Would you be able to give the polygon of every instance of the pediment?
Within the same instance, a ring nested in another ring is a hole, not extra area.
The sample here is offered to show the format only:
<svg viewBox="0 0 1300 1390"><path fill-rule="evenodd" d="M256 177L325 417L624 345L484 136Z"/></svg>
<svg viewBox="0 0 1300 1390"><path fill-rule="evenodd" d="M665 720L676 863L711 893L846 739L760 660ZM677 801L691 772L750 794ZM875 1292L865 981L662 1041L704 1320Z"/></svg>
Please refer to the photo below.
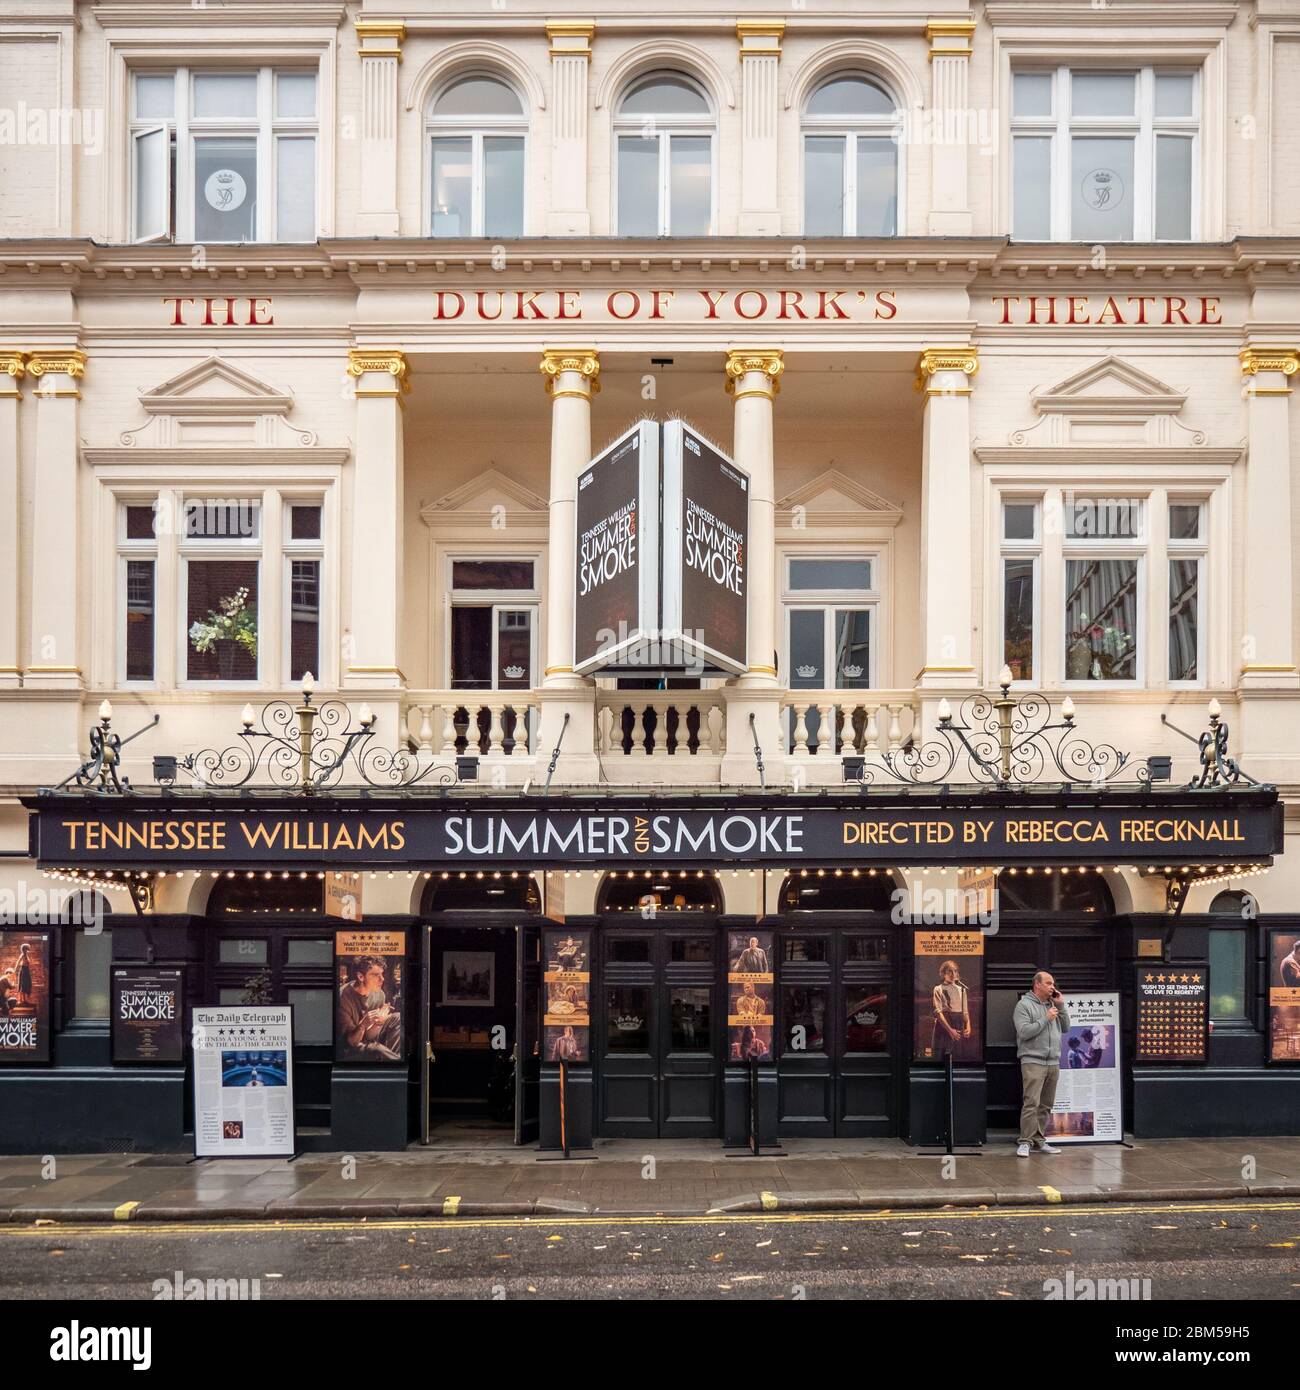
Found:
<svg viewBox="0 0 1300 1390"><path fill-rule="evenodd" d="M828 525L852 523L896 526L903 516L900 507L837 469L831 467L778 500L776 507L779 519L788 525L798 509L808 524Z"/></svg>
<svg viewBox="0 0 1300 1390"><path fill-rule="evenodd" d="M478 525L491 524L496 517L519 518L521 513L527 518L545 520L548 509L548 501L528 487L492 466L461 486L432 501L424 503L420 509L422 520L429 526L469 524Z"/></svg>
<svg viewBox="0 0 1300 1390"><path fill-rule="evenodd" d="M1206 435L1176 419L1186 403L1188 394L1118 356L1109 355L1075 372L1053 386L1036 389L1030 399L1038 419L1010 433L1009 442L1015 446L1033 444L1061 446L1205 445Z"/></svg>
<svg viewBox="0 0 1300 1390"><path fill-rule="evenodd" d="M299 446L316 445L317 434L291 426L287 418L294 406L293 396L223 359L211 356L139 395L140 404L148 418L145 423L120 435L123 446L248 445L272 446L285 442L286 435Z"/></svg>

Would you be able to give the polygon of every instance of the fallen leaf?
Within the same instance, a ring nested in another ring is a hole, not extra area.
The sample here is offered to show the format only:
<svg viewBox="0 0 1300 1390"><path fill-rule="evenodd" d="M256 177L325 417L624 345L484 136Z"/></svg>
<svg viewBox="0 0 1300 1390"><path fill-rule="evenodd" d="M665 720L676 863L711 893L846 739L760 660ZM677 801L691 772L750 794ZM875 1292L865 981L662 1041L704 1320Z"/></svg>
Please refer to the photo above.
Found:
<svg viewBox="0 0 1300 1390"><path fill-rule="evenodd" d="M958 1259L966 1260L970 1260L978 1262L982 1262L990 1257L986 1254L969 1254L961 1254Z"/></svg>
<svg viewBox="0 0 1300 1390"><path fill-rule="evenodd" d="M752 1275L742 1275L733 1277L733 1283L761 1280L766 1276L759 1274Z"/></svg>
<svg viewBox="0 0 1300 1390"><path fill-rule="evenodd" d="M772 1244L772 1239L758 1242L755 1248L764 1248Z"/></svg>
<svg viewBox="0 0 1300 1390"><path fill-rule="evenodd" d="M61 1256L66 1252L61 1249L54 1249L47 1252L52 1256Z"/></svg>
<svg viewBox="0 0 1300 1390"><path fill-rule="evenodd" d="M1012 1297L1016 1296L1010 1291L1003 1290L999 1289L997 1292L999 1296Z"/></svg>
<svg viewBox="0 0 1300 1390"><path fill-rule="evenodd" d="M553 1235L546 1238L549 1243L562 1242L564 1238L559 1235Z"/></svg>
<svg viewBox="0 0 1300 1390"><path fill-rule="evenodd" d="M721 1262L725 1257L724 1251L708 1256L710 1262Z"/></svg>
<svg viewBox="0 0 1300 1390"><path fill-rule="evenodd" d="M398 1266L399 1271L406 1271L410 1270L412 1266L408 1264L403 1264Z"/></svg>
<svg viewBox="0 0 1300 1390"><path fill-rule="evenodd" d="M1283 1242L1272 1242L1268 1243L1266 1248L1277 1248L1290 1249L1295 1248L1296 1241L1285 1241Z"/></svg>

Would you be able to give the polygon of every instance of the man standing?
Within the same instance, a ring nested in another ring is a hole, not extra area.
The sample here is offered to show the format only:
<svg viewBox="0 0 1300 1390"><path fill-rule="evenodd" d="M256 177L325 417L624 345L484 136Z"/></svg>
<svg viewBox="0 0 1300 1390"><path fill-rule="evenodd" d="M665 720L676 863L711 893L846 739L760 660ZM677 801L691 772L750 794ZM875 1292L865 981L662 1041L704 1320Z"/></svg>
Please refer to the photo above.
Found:
<svg viewBox="0 0 1300 1390"><path fill-rule="evenodd" d="M1022 1078L1023 1095L1018 1156L1027 1158L1032 1150L1055 1155L1061 1151L1045 1141L1045 1125L1052 1110L1059 1078L1062 1029L1070 1026L1065 1004L1050 972L1040 971L1034 975L1032 989L1019 1000L1013 1013Z"/></svg>

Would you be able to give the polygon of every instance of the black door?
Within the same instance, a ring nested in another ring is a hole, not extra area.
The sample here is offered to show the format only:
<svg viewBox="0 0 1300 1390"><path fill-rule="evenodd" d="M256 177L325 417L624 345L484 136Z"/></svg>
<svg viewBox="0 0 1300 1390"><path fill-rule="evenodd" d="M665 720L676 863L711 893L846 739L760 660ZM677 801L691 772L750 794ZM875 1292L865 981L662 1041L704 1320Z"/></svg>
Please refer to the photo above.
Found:
<svg viewBox="0 0 1300 1390"><path fill-rule="evenodd" d="M601 931L602 975L598 1029L600 1134L616 1137L708 1137L720 1135L720 1079L725 1020L721 1017L719 938L713 925L687 928L608 928Z"/></svg>
<svg viewBox="0 0 1300 1390"><path fill-rule="evenodd" d="M541 983L540 930L536 925L524 924L516 927L516 1021L514 1050L515 1068L515 1144L535 1143L539 1137L540 1101L540 992Z"/></svg>

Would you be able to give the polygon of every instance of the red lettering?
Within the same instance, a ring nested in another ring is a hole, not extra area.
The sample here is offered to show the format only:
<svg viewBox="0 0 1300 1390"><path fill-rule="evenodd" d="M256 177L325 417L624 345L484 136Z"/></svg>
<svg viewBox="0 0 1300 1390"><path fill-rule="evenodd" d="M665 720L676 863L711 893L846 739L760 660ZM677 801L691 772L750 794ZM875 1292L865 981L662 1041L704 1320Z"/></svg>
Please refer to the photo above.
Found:
<svg viewBox="0 0 1300 1390"><path fill-rule="evenodd" d="M1113 324L1124 325L1126 321L1114 297L1110 296L1107 301L1096 321L1099 324Z"/></svg>
<svg viewBox="0 0 1300 1390"><path fill-rule="evenodd" d="M891 290L881 290L876 293L876 307L874 313L874 318L880 320L889 320L897 315L897 305L895 301L895 292Z"/></svg>
<svg viewBox="0 0 1300 1390"><path fill-rule="evenodd" d="M1067 300L1069 307L1068 325L1088 324L1089 320L1087 313L1088 305L1088 300L1086 296L1069 296ZM1083 317L1076 317L1078 311L1081 305Z"/></svg>
<svg viewBox="0 0 1300 1390"><path fill-rule="evenodd" d="M248 326L274 326L273 316L265 318L259 317L260 311L258 306L264 302L269 313L272 300L268 297L252 297L249 301L249 315L247 321Z"/></svg>
<svg viewBox="0 0 1300 1390"><path fill-rule="evenodd" d="M1055 325L1057 321L1055 314L1055 298L1051 296L1028 296L1029 316L1027 322L1032 325L1040 323L1038 316L1038 306L1040 302L1046 303L1048 316L1045 322L1049 325Z"/></svg>
<svg viewBox="0 0 1300 1390"><path fill-rule="evenodd" d="M827 310L834 310L833 317L838 320L849 320L850 316L838 302L839 297L845 291L837 291L829 292L821 289L818 293L819 308L816 315L820 319L825 319L832 316Z"/></svg>
<svg viewBox="0 0 1300 1390"><path fill-rule="evenodd" d="M515 291L516 303L516 311L513 317L516 321L526 319L533 321L546 319L546 314L536 303L538 291Z"/></svg>
<svg viewBox="0 0 1300 1390"><path fill-rule="evenodd" d="M1001 303L1002 311L999 323L1008 326L1011 322L1010 312L1012 304L1019 304L1020 296L1001 295L991 297L994 304Z"/></svg>
<svg viewBox="0 0 1300 1390"><path fill-rule="evenodd" d="M652 308L649 318L653 320L660 320L666 317L664 311L666 304L675 296L676 290L653 290L651 294L652 302Z"/></svg>
<svg viewBox="0 0 1300 1390"><path fill-rule="evenodd" d="M194 298L186 297L163 297L163 304L170 304L174 306L173 317L171 321L172 326L183 326L184 322L182 306L192 304Z"/></svg>
<svg viewBox="0 0 1300 1390"><path fill-rule="evenodd" d="M1177 315L1180 323L1187 326L1190 322L1186 313L1187 299L1177 296L1166 296L1165 325L1171 325L1174 320L1173 316Z"/></svg>
<svg viewBox="0 0 1300 1390"><path fill-rule="evenodd" d="M1203 325L1219 325L1222 321L1219 310L1220 300L1218 296L1212 297L1200 296L1201 314L1199 322ZM1213 305L1214 318L1208 317Z"/></svg>
<svg viewBox="0 0 1300 1390"><path fill-rule="evenodd" d="M502 315L503 309L503 294L499 291L476 291L476 305L479 318L490 321L498 320ZM490 294L496 294L496 312L489 314L486 308L486 296Z"/></svg>
<svg viewBox="0 0 1300 1390"><path fill-rule="evenodd" d="M723 296L724 291L711 291L702 289L698 292L706 299L708 307L707 319L714 320L718 318L718 305Z"/></svg>
<svg viewBox="0 0 1300 1390"><path fill-rule="evenodd" d="M1126 301L1130 304L1137 303L1138 307L1138 315L1136 321L1137 325L1147 325L1146 310L1147 304L1154 304L1157 296L1128 296Z"/></svg>
<svg viewBox="0 0 1300 1390"><path fill-rule="evenodd" d="M435 291L436 306L433 320L453 320L459 318L465 310L465 301L463 295L455 291ZM455 312L446 313L446 302L450 300L455 300Z"/></svg>
<svg viewBox="0 0 1300 1390"><path fill-rule="evenodd" d="M577 303L576 298L580 292L575 290L557 290L558 304L556 320L575 320L581 318L581 310Z"/></svg>
<svg viewBox="0 0 1300 1390"><path fill-rule="evenodd" d="M767 296L760 291L754 290L742 290L735 295L734 305L737 316L750 321L766 314L768 305ZM757 309L752 313L746 313L742 304L747 296L756 296L759 302Z"/></svg>
<svg viewBox="0 0 1300 1390"><path fill-rule="evenodd" d="M641 306L640 296L635 292L628 290L617 290L610 293L607 299L607 308L611 317L621 320L627 320L639 314ZM619 313L616 307L616 300L621 296L628 296L631 302L630 307L626 313Z"/></svg>
<svg viewBox="0 0 1300 1390"><path fill-rule="evenodd" d="M797 290L781 290L780 295L780 307L777 315L778 319L787 319L793 316L805 321L809 317L802 307L803 293ZM793 308L793 315L789 312Z"/></svg>

